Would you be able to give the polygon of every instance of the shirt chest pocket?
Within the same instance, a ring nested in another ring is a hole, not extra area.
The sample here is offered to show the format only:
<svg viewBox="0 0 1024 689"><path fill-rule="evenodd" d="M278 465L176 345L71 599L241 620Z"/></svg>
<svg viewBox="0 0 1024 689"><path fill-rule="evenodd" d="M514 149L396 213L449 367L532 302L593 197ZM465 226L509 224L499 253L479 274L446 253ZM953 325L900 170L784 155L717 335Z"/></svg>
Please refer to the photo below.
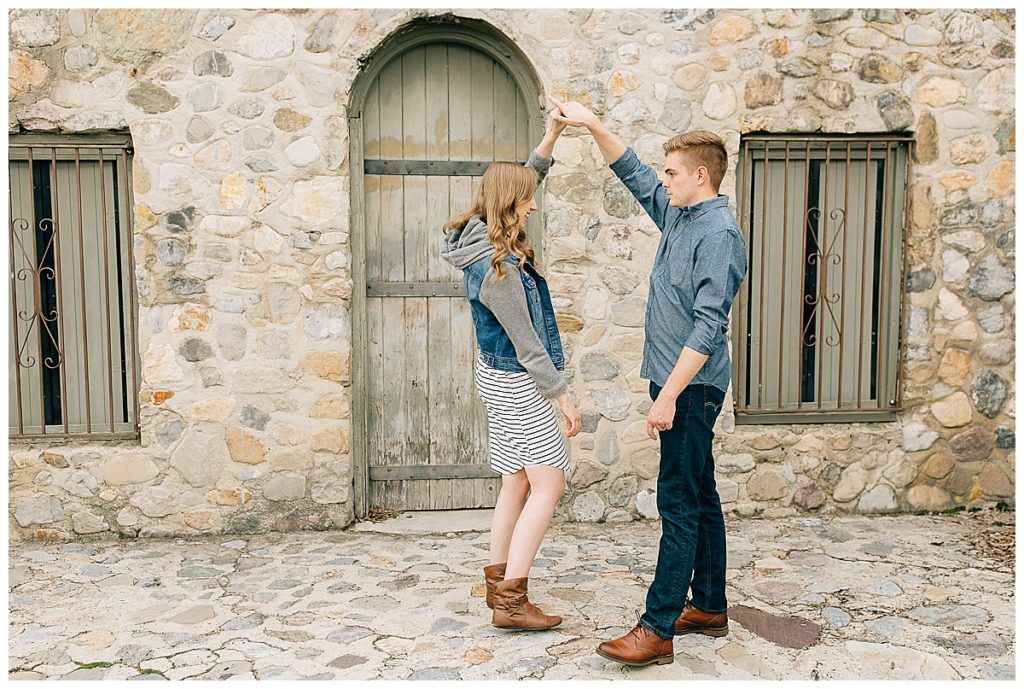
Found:
<svg viewBox="0 0 1024 689"><path fill-rule="evenodd" d="M664 276L673 286L688 287L692 286L693 262L688 247L675 247L667 252L663 265L664 271Z"/></svg>

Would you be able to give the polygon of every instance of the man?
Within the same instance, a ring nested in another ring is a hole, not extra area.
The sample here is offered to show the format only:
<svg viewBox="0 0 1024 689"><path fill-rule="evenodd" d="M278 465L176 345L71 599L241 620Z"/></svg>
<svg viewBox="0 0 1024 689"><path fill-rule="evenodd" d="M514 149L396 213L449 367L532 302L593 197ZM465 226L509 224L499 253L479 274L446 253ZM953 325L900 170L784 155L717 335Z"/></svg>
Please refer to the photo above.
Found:
<svg viewBox="0 0 1024 689"><path fill-rule="evenodd" d="M656 571L646 599L646 610L630 633L598 646L598 655L629 665L669 664L674 660L672 641L675 634L700 633L719 637L728 633L725 588L726 550L724 521L715 482L712 450L713 426L720 411L731 376L726 334L729 310L747 269L746 250L737 222L728 208L728 196L717 193L727 167L727 153L720 137L708 131L695 131L675 136L665 143L664 182L588 109L577 102L554 102L560 111L554 116L569 124L588 128L610 166L662 232L651 275L646 318L642 377L650 380L650 394L654 401L646 421L649 438L660 436L660 465L656 498L663 525Z"/></svg>

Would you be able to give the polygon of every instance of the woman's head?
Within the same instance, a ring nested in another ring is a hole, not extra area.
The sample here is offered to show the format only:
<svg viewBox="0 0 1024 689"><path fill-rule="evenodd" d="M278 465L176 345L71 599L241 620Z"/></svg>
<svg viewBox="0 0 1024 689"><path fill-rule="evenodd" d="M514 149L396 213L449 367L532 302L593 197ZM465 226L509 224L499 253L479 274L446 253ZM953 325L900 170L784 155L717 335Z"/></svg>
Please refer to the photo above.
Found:
<svg viewBox="0 0 1024 689"><path fill-rule="evenodd" d="M526 260L534 261L534 252L527 242L526 225L529 216L537 207L535 200L537 177L535 171L515 162L496 161L487 168L477 189L472 207L466 212L451 219L445 226L445 231L455 228L462 229L471 217L478 217L487 224L489 240L494 248L492 260L497 280L505 276L499 268L500 264L511 255L517 256L521 268Z"/></svg>

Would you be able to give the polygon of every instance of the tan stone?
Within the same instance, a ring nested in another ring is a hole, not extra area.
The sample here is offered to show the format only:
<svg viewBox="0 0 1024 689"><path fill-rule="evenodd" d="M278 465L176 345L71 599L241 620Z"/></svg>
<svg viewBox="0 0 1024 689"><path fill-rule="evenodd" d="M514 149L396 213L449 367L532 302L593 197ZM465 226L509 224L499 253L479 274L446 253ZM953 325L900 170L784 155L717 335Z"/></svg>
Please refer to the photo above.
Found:
<svg viewBox="0 0 1024 689"><path fill-rule="evenodd" d="M929 457L922 468L923 473L928 476L935 479L941 479L948 475L954 466L954 461L947 453L937 453Z"/></svg>
<svg viewBox="0 0 1024 689"><path fill-rule="evenodd" d="M322 451L340 454L348 452L349 448L349 438L347 433L340 429L336 428L329 428L314 435L312 439L311 449L315 451Z"/></svg>
<svg viewBox="0 0 1024 689"><path fill-rule="evenodd" d="M14 50L9 53L9 99L25 93L29 92L42 86L49 77L50 71L45 63L34 58L30 53L20 50Z"/></svg>
<svg viewBox="0 0 1024 689"><path fill-rule="evenodd" d="M773 449L779 446L779 440L770 436L760 436L751 441L751 447L757 450L764 451Z"/></svg>
<svg viewBox="0 0 1024 689"><path fill-rule="evenodd" d="M695 90L702 86L706 78L707 70L701 63L689 63L676 69L672 78L675 85L684 90L690 91Z"/></svg>
<svg viewBox="0 0 1024 689"><path fill-rule="evenodd" d="M831 108L838 110L844 110L848 108L852 102L855 96L852 86L846 83L831 79L821 79L816 82L813 90L813 94Z"/></svg>
<svg viewBox="0 0 1024 689"><path fill-rule="evenodd" d="M302 471L310 469L313 467L312 453L306 450L297 449L289 450L279 450L272 453L269 458L270 466L273 471Z"/></svg>
<svg viewBox="0 0 1024 689"><path fill-rule="evenodd" d="M232 212L240 210L244 207L249 195L251 186L249 182L244 176L237 172L232 172L224 177L221 181L221 185L219 203L220 208L225 211Z"/></svg>
<svg viewBox="0 0 1024 689"><path fill-rule="evenodd" d="M207 500L219 505L234 506L245 504L253 499L253 494L247 489L239 487L233 488L221 488L212 490L204 494Z"/></svg>
<svg viewBox="0 0 1024 689"><path fill-rule="evenodd" d="M1013 67L1003 67L987 73L981 80L975 90L975 97L982 110L995 113L1002 112L1012 112L1015 107L1015 73Z"/></svg>
<svg viewBox="0 0 1024 689"><path fill-rule="evenodd" d="M1003 160L997 164L989 173L986 178L985 187L987 192L993 196L1009 196L1013 194L1015 189L1015 172L1013 163L1007 160Z"/></svg>
<svg viewBox="0 0 1024 689"><path fill-rule="evenodd" d="M478 665L489 661L493 659L493 655L491 651L483 647L476 646L469 649L462 654L465 661L472 665Z"/></svg>
<svg viewBox="0 0 1024 689"><path fill-rule="evenodd" d="M971 353L958 349L947 349L943 355L938 368L938 376L944 382L952 386L957 387L964 384L971 372Z"/></svg>
<svg viewBox="0 0 1024 689"><path fill-rule="evenodd" d="M299 445L305 438L301 429L295 426L284 424L278 424L272 428L272 436L275 442L280 445Z"/></svg>
<svg viewBox="0 0 1024 689"><path fill-rule="evenodd" d="M951 321L955 321L968 316L968 312L962 301L957 295L945 288L942 288L939 293L938 305L936 311L937 317Z"/></svg>
<svg viewBox="0 0 1024 689"><path fill-rule="evenodd" d="M977 183L978 178L965 170L951 170L941 174L938 179L939 183L945 188L951 190L965 190Z"/></svg>
<svg viewBox="0 0 1024 689"><path fill-rule="evenodd" d="M225 420L230 416L236 405L236 399L228 397L213 397L193 403L191 407L191 414L196 421L220 422Z"/></svg>
<svg viewBox="0 0 1024 689"><path fill-rule="evenodd" d="M783 57L789 53L789 42L788 38L783 37L764 41L761 46L762 50L773 57L778 58Z"/></svg>
<svg viewBox="0 0 1024 689"><path fill-rule="evenodd" d="M878 50L886 47L889 43L889 38L881 32L871 28L854 28L845 32L843 35L844 40L852 46L860 48L865 48Z"/></svg>
<svg viewBox="0 0 1024 689"><path fill-rule="evenodd" d="M349 410L347 402L346 395L339 393L334 393L321 396L312 407L309 414L310 418L325 418L338 419L347 418L349 414Z"/></svg>
<svg viewBox="0 0 1024 689"><path fill-rule="evenodd" d="M311 118L296 111L288 108L282 108L277 111L273 118L274 125L280 130L290 132L296 132L306 128L312 122Z"/></svg>
<svg viewBox="0 0 1024 689"><path fill-rule="evenodd" d="M619 70L612 73L607 85L607 90L610 95L619 96L629 91L634 91L640 86L640 80L638 76L631 72L623 70Z"/></svg>
<svg viewBox="0 0 1024 689"><path fill-rule="evenodd" d="M216 524L218 516L216 512L208 510L197 510L184 514L184 521L186 525L194 529L202 531L213 528Z"/></svg>
<svg viewBox="0 0 1024 689"><path fill-rule="evenodd" d="M976 163L984 161L989 155L988 141L986 137L980 134L973 134L955 139L950 142L950 159L953 164L960 165Z"/></svg>
<svg viewBox="0 0 1024 689"><path fill-rule="evenodd" d="M133 453L124 455L109 457L100 467L97 477L110 486L115 486L144 483L158 476L160 471L156 464L148 458Z"/></svg>
<svg viewBox="0 0 1024 689"><path fill-rule="evenodd" d="M729 43L735 43L744 40L755 33L755 25L751 20L742 16L729 16L719 21L713 26L706 39L707 43L714 46Z"/></svg>
<svg viewBox="0 0 1024 689"><path fill-rule="evenodd" d="M168 55L180 50L186 43L197 13L196 9L181 10L161 9L105 9L95 11L92 22L95 42L103 53L116 62L136 65L153 56Z"/></svg>
<svg viewBox="0 0 1024 689"><path fill-rule="evenodd" d="M958 391L934 403L930 407L931 414L944 426L948 428L954 428L963 426L969 423L972 417L972 408L968 397L963 391Z"/></svg>
<svg viewBox="0 0 1024 689"><path fill-rule="evenodd" d="M350 359L332 351L317 351L306 354L300 361L300 368L326 379L336 381L348 381L350 377Z"/></svg>
<svg viewBox="0 0 1024 689"><path fill-rule="evenodd" d="M866 478L863 471L847 471L837 484L833 494L833 499L839 502L846 502L854 499L863 491L866 485Z"/></svg>
<svg viewBox="0 0 1024 689"><path fill-rule="evenodd" d="M250 228L252 224L252 219L242 216L209 215L203 218L199 224L199 231L206 232L222 237L236 237L246 230Z"/></svg>
<svg viewBox="0 0 1024 689"><path fill-rule="evenodd" d="M786 496L789 484L785 479L776 469L769 467L764 467L755 470L751 475L746 486L748 497L753 500L776 500Z"/></svg>
<svg viewBox="0 0 1024 689"><path fill-rule="evenodd" d="M930 180L923 179L913 183L911 195L911 224L914 229L925 230L931 230L935 223L934 207L931 198Z"/></svg>
<svg viewBox="0 0 1024 689"><path fill-rule="evenodd" d="M729 118L737 109L737 95L733 86L725 82L714 82L710 86L702 105L705 114L710 118L716 120L723 120Z"/></svg>
<svg viewBox="0 0 1024 689"><path fill-rule="evenodd" d="M178 382L184 377L184 373L177 361L177 357L173 348L166 344L158 344L152 343L142 359L143 377L146 382L152 384L162 384Z"/></svg>
<svg viewBox="0 0 1024 689"><path fill-rule="evenodd" d="M957 324L950 334L950 339L969 342L975 342L978 338L978 328L975 322L971 320L967 320Z"/></svg>
<svg viewBox="0 0 1024 689"><path fill-rule="evenodd" d="M705 63L711 71L718 72L723 72L729 69L733 66L734 62L730 56L722 55L716 53L710 55L705 59Z"/></svg>
<svg viewBox="0 0 1024 689"><path fill-rule="evenodd" d="M556 322L561 332L579 332L583 330L584 324L582 320L578 317L566 314L556 314Z"/></svg>
<svg viewBox="0 0 1024 689"><path fill-rule="evenodd" d="M290 194L280 206L281 211L302 221L314 225L322 225L335 220L340 217L347 217L348 210L346 198L348 198L347 177L319 176L307 181L298 181L294 183Z"/></svg>
<svg viewBox="0 0 1024 689"><path fill-rule="evenodd" d="M824 446L823 440L819 437L809 432L805 431L801 436L798 442L792 446L791 450L797 452L820 452Z"/></svg>
<svg viewBox="0 0 1024 689"><path fill-rule="evenodd" d="M254 200L255 211L259 211L264 209L278 198L283 190L283 186L278 180L268 177L260 177L255 180L254 185L256 193Z"/></svg>
<svg viewBox="0 0 1024 689"><path fill-rule="evenodd" d="M936 107L966 102L966 90L963 84L956 80L938 76L931 76L922 81L917 90L917 100L922 103Z"/></svg>
<svg viewBox="0 0 1024 689"><path fill-rule="evenodd" d="M932 510L939 510L947 508L953 504L950 495L944 490L936 486L925 484L920 484L910 488L907 493L907 499L912 506L917 509Z"/></svg>
<svg viewBox="0 0 1024 689"><path fill-rule="evenodd" d="M152 400L155 405L160 405L164 402L171 398L175 395L174 391L161 390L157 390L152 392Z"/></svg>
<svg viewBox="0 0 1024 689"><path fill-rule="evenodd" d="M176 306L166 328L172 332L181 332L187 330L203 331L208 329L211 318L210 308L202 305L191 303L187 303Z"/></svg>
<svg viewBox="0 0 1024 689"><path fill-rule="evenodd" d="M782 78L763 72L759 72L746 81L744 89L744 100L747 108L750 109L779 104L782 99Z"/></svg>
<svg viewBox="0 0 1024 689"><path fill-rule="evenodd" d="M232 152L230 144L224 140L218 140L209 144L195 154L194 159L196 165L203 169L216 172L219 172L227 170L232 158Z"/></svg>
<svg viewBox="0 0 1024 689"><path fill-rule="evenodd" d="M236 462L251 464L258 464L264 461L267 453L266 449L258 438L240 427L235 426L225 429L225 438L232 460Z"/></svg>
<svg viewBox="0 0 1024 689"><path fill-rule="evenodd" d="M983 468L977 478L977 486L985 495L999 497L1012 497L1014 494L1014 488L1012 483L1003 472L995 465L989 464Z"/></svg>
<svg viewBox="0 0 1024 689"><path fill-rule="evenodd" d="M144 232L157 224L159 219L149 206L145 204L137 204L135 212L134 228L136 232ZM139 166L133 165L133 170Z"/></svg>

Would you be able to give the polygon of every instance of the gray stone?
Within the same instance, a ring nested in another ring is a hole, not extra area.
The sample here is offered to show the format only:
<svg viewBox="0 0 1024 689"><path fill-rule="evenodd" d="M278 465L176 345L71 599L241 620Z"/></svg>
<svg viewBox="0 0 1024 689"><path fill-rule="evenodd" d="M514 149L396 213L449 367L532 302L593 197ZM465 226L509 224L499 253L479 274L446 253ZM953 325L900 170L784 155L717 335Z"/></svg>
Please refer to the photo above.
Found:
<svg viewBox="0 0 1024 689"><path fill-rule="evenodd" d="M931 447L938 438L938 433L919 422L913 422L905 425L903 429L903 439L902 446L904 450L911 452L925 450Z"/></svg>
<svg viewBox="0 0 1024 689"><path fill-rule="evenodd" d="M871 580L867 588L867 592L871 594L886 597L893 597L901 595L903 591L901 587L892 581L881 579Z"/></svg>
<svg viewBox="0 0 1024 689"><path fill-rule="evenodd" d="M832 37L818 32L814 32L805 39L806 44L810 47L823 47L831 44L833 41Z"/></svg>
<svg viewBox="0 0 1024 689"><path fill-rule="evenodd" d="M598 275L602 281L612 293L622 296L633 294L639 284L640 278L636 271L632 271L615 266L606 266L600 269Z"/></svg>
<svg viewBox="0 0 1024 689"><path fill-rule="evenodd" d="M129 503L136 507L148 517L155 518L166 516L175 511L174 504L176 494L169 489L161 486L149 486L141 490L130 498Z"/></svg>
<svg viewBox="0 0 1024 689"><path fill-rule="evenodd" d="M63 487L69 493L76 496L85 498L94 497L94 492L98 484L97 480L93 475L86 471L82 470L77 470L72 473L64 483Z"/></svg>
<svg viewBox="0 0 1024 689"><path fill-rule="evenodd" d="M142 662L152 657L153 649L137 644L130 644L122 647L117 651L116 658L123 664L136 667Z"/></svg>
<svg viewBox="0 0 1024 689"><path fill-rule="evenodd" d="M639 216L643 211L639 204L625 186L615 176L610 176L605 179L603 187L603 201L605 212L614 217L624 219Z"/></svg>
<svg viewBox="0 0 1024 689"><path fill-rule="evenodd" d="M943 226L956 227L956 226L973 225L979 221L979 204L968 202L950 208L943 212L940 222Z"/></svg>
<svg viewBox="0 0 1024 689"><path fill-rule="evenodd" d="M297 500L306 496L306 477L296 474L284 474L282 475L276 475L265 483L263 493L268 500L277 501Z"/></svg>
<svg viewBox="0 0 1024 689"><path fill-rule="evenodd" d="M314 53L321 53L327 51L330 47L332 38L334 34L338 19L336 14L330 13L320 18L312 30L304 43L305 50Z"/></svg>
<svg viewBox="0 0 1024 689"><path fill-rule="evenodd" d="M221 90L214 82L201 82L190 87L187 93L187 97L196 112L205 112L215 110L221 106Z"/></svg>
<svg viewBox="0 0 1024 689"><path fill-rule="evenodd" d="M665 101L662 114L658 121L663 125L672 133L682 133L688 130L692 117L692 108L689 100L681 98L670 98Z"/></svg>
<svg viewBox="0 0 1024 689"><path fill-rule="evenodd" d="M988 200L981 206L980 219L983 225L991 226L1001 222L1003 215L1002 205L999 200L995 199ZM996 246L1003 249L1006 245L997 238ZM1011 253L1012 251L1012 242L1011 244Z"/></svg>
<svg viewBox="0 0 1024 689"><path fill-rule="evenodd" d="M601 416L599 412L581 412L582 424L581 433L593 433L597 430Z"/></svg>
<svg viewBox="0 0 1024 689"><path fill-rule="evenodd" d="M1015 151L1015 121L1011 118L1003 121L997 126L993 134L997 144L997 153L1001 155L1010 151Z"/></svg>
<svg viewBox="0 0 1024 689"><path fill-rule="evenodd" d="M283 14L273 13L268 13L253 21L247 33L240 38L236 49L239 53L255 60L268 60L291 55L294 50L295 36L294 26L289 18Z"/></svg>
<svg viewBox="0 0 1024 689"><path fill-rule="evenodd" d="M782 62L777 65L777 71L782 74L787 76L800 78L818 75L819 67L806 58L799 57Z"/></svg>
<svg viewBox="0 0 1024 689"><path fill-rule="evenodd" d="M599 462L607 466L615 464L620 459L620 452L618 438L614 429L610 429L600 437L597 440L595 451L595 455Z"/></svg>
<svg viewBox="0 0 1024 689"><path fill-rule="evenodd" d="M1014 429L1005 427L996 428L995 437L995 446L1000 449L1014 449L1015 445L1015 433Z"/></svg>
<svg viewBox="0 0 1024 689"><path fill-rule="evenodd" d="M906 631L907 623L904 619L897 617L891 617L887 616L865 622L865 627L874 632L889 639L893 639L900 638Z"/></svg>
<svg viewBox="0 0 1024 689"><path fill-rule="evenodd" d="M88 511L83 511L72 514L72 521L73 529L76 533L83 534L91 534L106 531L110 528L103 518Z"/></svg>
<svg viewBox="0 0 1024 689"><path fill-rule="evenodd" d="M585 381L604 380L606 381L614 379L619 373L619 366L617 360L610 356L599 352L592 352L583 356L580 365L581 378Z"/></svg>
<svg viewBox="0 0 1024 689"><path fill-rule="evenodd" d="M205 286L203 282L197 279L180 275L171 275L167 281L168 289L173 293L179 296L188 296L205 293Z"/></svg>
<svg viewBox="0 0 1024 689"><path fill-rule="evenodd" d="M213 350L207 342L198 338L189 338L179 347L178 352L186 361L193 362L201 361L212 357L214 354Z"/></svg>
<svg viewBox="0 0 1024 689"><path fill-rule="evenodd" d="M201 579L204 578L211 578L219 576L224 573L220 570L212 567L194 565L181 568L177 572L177 577L186 579L195 578Z"/></svg>
<svg viewBox="0 0 1024 689"><path fill-rule="evenodd" d="M648 519L656 519L661 517L657 507L657 493L654 491L645 490L639 491L635 498L636 508L640 515Z"/></svg>
<svg viewBox="0 0 1024 689"><path fill-rule="evenodd" d="M18 503L14 510L14 517L20 526L25 527L35 524L43 524L61 521L65 518L64 510L59 500L52 496L35 497Z"/></svg>
<svg viewBox="0 0 1024 689"><path fill-rule="evenodd" d="M259 67L248 70L244 78L242 90L248 92L262 91L282 81L286 76L283 71L275 68Z"/></svg>
<svg viewBox="0 0 1024 689"><path fill-rule="evenodd" d="M194 116L189 122L186 128L186 138L189 143L199 143L207 140L213 134L214 130L213 125L205 118L201 116Z"/></svg>
<svg viewBox="0 0 1024 689"><path fill-rule="evenodd" d="M989 369L984 369L975 376L971 384L972 398L975 406L981 413L990 418L995 418L999 413L1007 397L1008 391L1008 382L996 372Z"/></svg>
<svg viewBox="0 0 1024 689"><path fill-rule="evenodd" d="M640 297L631 297L612 305L611 314L612 322L616 325L633 328L639 328L644 326L646 317L646 312L647 304L644 298Z"/></svg>
<svg viewBox="0 0 1024 689"><path fill-rule="evenodd" d="M456 669L452 668L439 668L435 667L418 670L408 677L409 680L424 680L428 681L447 680L462 680L460 672Z"/></svg>
<svg viewBox="0 0 1024 689"><path fill-rule="evenodd" d="M887 129L895 131L907 129L911 127L914 121L914 114L913 109L908 99L897 91L890 91L879 95L876 101L879 113Z"/></svg>
<svg viewBox="0 0 1024 689"><path fill-rule="evenodd" d="M945 648L950 649L959 654L974 658L985 657L997 657L1005 655L1007 651L1007 645L997 634L987 631L964 635L959 638L950 639L938 637L929 637L932 641Z"/></svg>
<svg viewBox="0 0 1024 689"><path fill-rule="evenodd" d="M234 68L230 61L224 53L215 50L211 50L198 55L193 62L193 71L196 76L216 76L227 77L233 74Z"/></svg>
<svg viewBox="0 0 1024 689"><path fill-rule="evenodd" d="M235 19L229 16L223 15L217 15L207 21L197 35L201 38L213 41L218 39L231 28L235 25Z"/></svg>
<svg viewBox="0 0 1024 689"><path fill-rule="evenodd" d="M991 615L985 610L977 606L967 605L946 604L933 606L922 606L914 608L907 613L907 617L922 624L944 627L971 626L983 625L990 621Z"/></svg>
<svg viewBox="0 0 1024 689"><path fill-rule="evenodd" d="M907 329L908 336L915 338L926 338L929 333L929 310L921 307L910 306Z"/></svg>
<svg viewBox="0 0 1024 689"><path fill-rule="evenodd" d="M999 333L1005 328L1004 310L1000 303L996 303L988 306L984 307L977 312L979 324L985 332L992 333Z"/></svg>
<svg viewBox="0 0 1024 689"><path fill-rule="evenodd" d="M347 312L341 304L330 303L317 306L318 307L307 309L303 315L303 330L307 338L311 340L319 340L342 337L347 338L351 336L351 327Z"/></svg>
<svg viewBox="0 0 1024 689"><path fill-rule="evenodd" d="M260 173L277 171L279 168L276 162L269 156L261 155L247 157L244 163L247 167L254 172ZM293 240L298 236L302 235L302 233L298 233L292 236ZM313 248L311 245L303 248Z"/></svg>
<svg viewBox="0 0 1024 689"><path fill-rule="evenodd" d="M935 271L926 266L917 270L911 270L906 279L906 291L911 293L916 292L926 292L931 289L935 282Z"/></svg>
<svg viewBox="0 0 1024 689"><path fill-rule="evenodd" d="M756 463L752 455L748 453L739 453L737 454L723 454L716 458L716 469L724 473L744 473L752 470L756 467Z"/></svg>
<svg viewBox="0 0 1024 689"><path fill-rule="evenodd" d="M162 264L170 266L178 266L183 264L187 255L187 249L184 243L177 239L171 238L158 241L156 245L156 254L158 259Z"/></svg>
<svg viewBox="0 0 1024 689"><path fill-rule="evenodd" d="M224 631L228 631L250 629L262 626L264 622L265 618L260 612L254 612L247 615L238 617L223 624L220 629Z"/></svg>
<svg viewBox="0 0 1024 689"><path fill-rule="evenodd" d="M888 24L895 24L899 23L899 17L896 10L888 9L881 9L873 8L862 10L861 15L865 22L881 23Z"/></svg>
<svg viewBox="0 0 1024 689"><path fill-rule="evenodd" d="M613 386L597 390L591 393L601 415L613 421L620 421L626 418L631 401L630 396L620 388Z"/></svg>
<svg viewBox="0 0 1024 689"><path fill-rule="evenodd" d="M270 415L254 405L246 403L241 409L239 417L239 422L243 425L258 430L264 430L267 424L270 420Z"/></svg>
<svg viewBox="0 0 1024 689"><path fill-rule="evenodd" d="M150 82L140 82L127 91L127 101L148 114L155 114L167 112L174 109L180 104L180 100L165 89Z"/></svg>
<svg viewBox="0 0 1024 689"><path fill-rule="evenodd" d="M608 497L610 505L614 507L628 507L636 494L639 485L637 478L631 475L625 475L618 478L613 481L608 491Z"/></svg>
<svg viewBox="0 0 1024 689"><path fill-rule="evenodd" d="M236 102L229 107L229 112L244 119L254 119L260 116L264 112L265 108L264 104L259 98L253 97L247 97Z"/></svg>
<svg viewBox="0 0 1024 689"><path fill-rule="evenodd" d="M594 522L598 521L603 517L605 510L605 505L604 501L597 492L591 491L587 491L577 496L572 503L572 511L577 520L583 522Z"/></svg>
<svg viewBox="0 0 1024 689"><path fill-rule="evenodd" d="M68 71L76 73L85 71L96 65L98 59L98 55L95 49L90 45L81 45L67 48L64 55L64 63L65 67Z"/></svg>
<svg viewBox="0 0 1024 689"><path fill-rule="evenodd" d="M216 339L221 356L230 361L236 361L242 358L246 349L247 330L245 326L235 323L224 323L217 326Z"/></svg>
<svg viewBox="0 0 1024 689"><path fill-rule="evenodd" d="M978 265L973 268L970 273L967 290L969 295L977 297L987 301L995 301L1014 290L1015 280L1013 270L1002 264L995 255L989 255Z"/></svg>
<svg viewBox="0 0 1024 689"><path fill-rule="evenodd" d="M844 20L852 16L853 10L849 9L829 9L811 10L812 21L816 23L830 23Z"/></svg>
<svg viewBox="0 0 1024 689"><path fill-rule="evenodd" d="M155 432L157 443L164 447L168 447L180 438L184 428L184 423L182 419L178 418L174 418L157 426Z"/></svg>
<svg viewBox="0 0 1024 689"><path fill-rule="evenodd" d="M556 658L549 655L530 657L522 658L504 667L501 672L510 674L518 678L537 675L556 664Z"/></svg>
<svg viewBox="0 0 1024 689"><path fill-rule="evenodd" d="M896 511L899 507L893 490L890 486L884 485L878 485L873 488L863 495L858 504L858 511L862 513L880 513Z"/></svg>
<svg viewBox="0 0 1024 689"><path fill-rule="evenodd" d="M11 45L23 47L40 47L54 45L60 38L60 29L57 11L49 9L10 9L8 16L8 28Z"/></svg>
<svg viewBox="0 0 1024 689"><path fill-rule="evenodd" d="M245 128L242 133L242 142L245 150L255 150L271 148L273 146L274 138L273 131L265 127L259 126Z"/></svg>
<svg viewBox="0 0 1024 689"><path fill-rule="evenodd" d="M697 24L706 24L716 17L716 13L715 9L666 9L662 11L662 22L673 26L672 28L693 31Z"/></svg>

